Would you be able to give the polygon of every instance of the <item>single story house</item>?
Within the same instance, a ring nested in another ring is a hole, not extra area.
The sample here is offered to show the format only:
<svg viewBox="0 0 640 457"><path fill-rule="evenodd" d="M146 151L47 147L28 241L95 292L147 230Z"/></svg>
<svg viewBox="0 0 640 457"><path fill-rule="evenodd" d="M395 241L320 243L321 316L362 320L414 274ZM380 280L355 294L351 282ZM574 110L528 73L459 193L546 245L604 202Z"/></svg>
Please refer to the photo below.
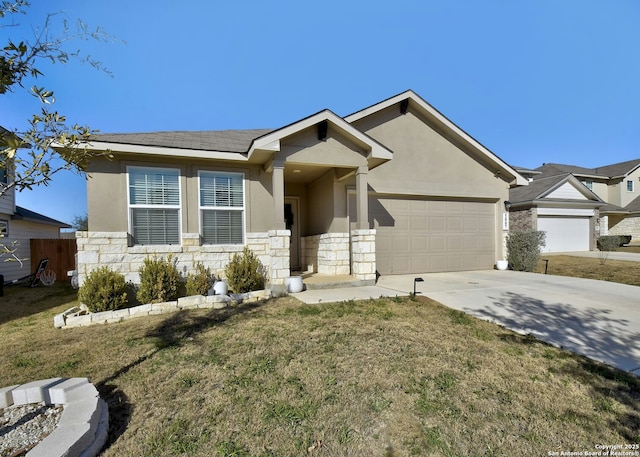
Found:
<svg viewBox="0 0 640 457"><path fill-rule="evenodd" d="M600 208L606 204L596 194L581 183L576 177L569 173L546 176L537 170L529 170L517 167L517 170L530 181L528 186L517 187L510 189L509 206L510 230L536 230L546 232L546 245L542 248L542 252L564 252L587 251L595 249L599 231Z"/></svg>
<svg viewBox="0 0 640 457"><path fill-rule="evenodd" d="M267 269L271 288L279 288L294 271L307 271L325 275L350 275L363 282L375 282L377 275L487 269L505 256L504 240L507 232L505 206L511 187L528 183L518 172L410 90L342 118L327 109L274 130L125 133L95 135L89 147L97 151L109 150L114 158L96 158L88 167L88 231L77 233L79 281L98 266L108 265L136 283L139 269L146 255L174 255L185 274L201 261L220 274L232 256L247 244L259 257Z"/></svg>

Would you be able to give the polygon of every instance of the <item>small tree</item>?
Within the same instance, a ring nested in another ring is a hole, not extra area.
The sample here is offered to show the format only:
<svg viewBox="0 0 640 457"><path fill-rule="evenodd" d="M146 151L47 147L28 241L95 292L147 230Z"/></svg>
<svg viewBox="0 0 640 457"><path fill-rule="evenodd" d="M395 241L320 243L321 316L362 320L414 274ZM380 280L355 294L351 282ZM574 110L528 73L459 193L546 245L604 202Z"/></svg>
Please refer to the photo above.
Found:
<svg viewBox="0 0 640 457"><path fill-rule="evenodd" d="M0 198L13 188L18 191L49 183L54 175L64 169L83 173L91 158L98 156L110 156L110 153L90 151L87 146L89 139L95 131L86 126L68 125L65 116L52 109L55 100L54 91L34 83L45 75L41 70L45 62L65 64L74 59L87 63L95 68L109 73L101 62L81 54L76 48L70 48L70 42L90 40L115 41L100 28L92 30L80 20L72 28L62 13L50 13L42 26L33 28L33 37L12 37L0 46L0 95L24 89L37 100L41 108L27 120L25 128L11 126L7 129L0 127L0 168L8 177L0 186ZM7 19L17 15L25 15L30 4L24 0L0 1L0 29L9 28L17 24L13 22L6 23ZM24 87L27 81L34 85Z"/></svg>
<svg viewBox="0 0 640 457"><path fill-rule="evenodd" d="M602 236L597 240L598 253L599 261L601 265L605 264L609 256L609 252L616 251L621 244L621 240L619 236Z"/></svg>
<svg viewBox="0 0 640 457"><path fill-rule="evenodd" d="M524 271L533 272L537 266L540 258L541 249L545 244L546 233L541 231L513 231L508 234L506 242L507 244L507 259L511 267L517 271Z"/></svg>
<svg viewBox="0 0 640 457"><path fill-rule="evenodd" d="M227 279L229 287L234 293L243 293L256 290L260 290L264 288L266 275L264 267L256 255L245 245L242 254L235 253L229 264L225 267L225 275Z"/></svg>

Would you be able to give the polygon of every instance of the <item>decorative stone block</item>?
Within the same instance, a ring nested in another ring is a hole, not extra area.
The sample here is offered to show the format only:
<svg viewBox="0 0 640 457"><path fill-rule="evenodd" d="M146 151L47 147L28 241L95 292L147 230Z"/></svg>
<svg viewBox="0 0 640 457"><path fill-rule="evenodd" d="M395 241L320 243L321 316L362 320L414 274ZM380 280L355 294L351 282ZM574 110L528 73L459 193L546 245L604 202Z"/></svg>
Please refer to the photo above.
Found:
<svg viewBox="0 0 640 457"><path fill-rule="evenodd" d="M5 408L10 406L14 404L13 396L12 391L19 385L15 385L11 386L0 388L0 408Z"/></svg>

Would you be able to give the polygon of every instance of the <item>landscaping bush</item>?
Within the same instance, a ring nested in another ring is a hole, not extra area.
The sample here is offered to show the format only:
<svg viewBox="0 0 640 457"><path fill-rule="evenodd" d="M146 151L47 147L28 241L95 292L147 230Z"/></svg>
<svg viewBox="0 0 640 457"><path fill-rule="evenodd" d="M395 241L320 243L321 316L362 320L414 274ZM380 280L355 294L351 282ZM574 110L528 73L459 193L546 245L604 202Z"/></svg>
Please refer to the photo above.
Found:
<svg viewBox="0 0 640 457"><path fill-rule="evenodd" d="M215 278L212 274L209 268L205 267L200 261L195 266L195 273L190 273L187 278L186 287L186 293L188 296L195 295L207 295L209 290L214 285Z"/></svg>
<svg viewBox="0 0 640 457"><path fill-rule="evenodd" d="M517 271L525 271L530 272L534 271L538 263L540 257L541 249L545 244L546 233L541 231L514 231L509 233L506 240L507 248L507 259L511 268Z"/></svg>
<svg viewBox="0 0 640 457"><path fill-rule="evenodd" d="M128 303L127 294L126 290L128 286L125 281L125 277L121 273L115 272L105 266L89 273L82 286L79 288L78 295L79 300L86 305L91 312L97 312L121 309L127 307Z"/></svg>
<svg viewBox="0 0 640 457"><path fill-rule="evenodd" d="M606 236L601 236L597 241L597 246L599 250L604 251L615 251L619 247L625 246L631 242L632 236L628 235L610 235Z"/></svg>
<svg viewBox="0 0 640 457"><path fill-rule="evenodd" d="M225 275L227 279L229 288L235 293L242 293L251 291L264 289L266 273L264 267L258 258L249 248L245 246L241 255L236 253L229 264L225 267Z"/></svg>
<svg viewBox="0 0 640 457"><path fill-rule="evenodd" d="M623 245L622 241L622 237L614 235L612 236L601 236L597 241L597 246L600 251L615 251L619 247Z"/></svg>
<svg viewBox="0 0 640 457"><path fill-rule="evenodd" d="M144 304L153 303L159 303L177 299L179 295L179 291L182 284L182 279L176 265L176 260L170 254L166 260L154 256L153 258L145 257L143 266L139 269L140 279L140 285L137 292L137 297L140 302Z"/></svg>

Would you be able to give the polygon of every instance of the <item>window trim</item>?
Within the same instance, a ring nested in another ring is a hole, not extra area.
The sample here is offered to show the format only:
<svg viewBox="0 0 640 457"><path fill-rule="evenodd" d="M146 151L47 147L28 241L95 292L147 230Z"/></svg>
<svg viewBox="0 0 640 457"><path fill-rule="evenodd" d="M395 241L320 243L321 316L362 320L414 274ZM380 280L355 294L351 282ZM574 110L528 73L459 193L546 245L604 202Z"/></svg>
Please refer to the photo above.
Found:
<svg viewBox="0 0 640 457"><path fill-rule="evenodd" d="M198 178L197 194L198 201L199 231L203 245L214 246L241 246L246 244L246 212L247 208L246 195L246 184L245 173L238 172L204 169L200 169L197 174ZM242 216L242 239L240 243L215 244L206 242L204 238L203 213L207 210L234 211L240 212ZM201 198L201 184L203 175L225 176L240 177L242 184L242 207L230 206L225 207L221 206L203 206Z"/></svg>
<svg viewBox="0 0 640 457"><path fill-rule="evenodd" d="M635 189L634 182L633 180L627 180L626 183L626 188L627 192L634 192Z"/></svg>
<svg viewBox="0 0 640 457"><path fill-rule="evenodd" d="M586 180L582 183L590 190L593 191L593 186L594 184L593 180Z"/></svg>
<svg viewBox="0 0 640 457"><path fill-rule="evenodd" d="M168 167L161 167L141 165L127 165L126 170L126 181L128 224L128 230L133 240L133 244L139 246L144 245L136 242L133 226L133 209L178 209L178 239L176 244L169 243L155 244L150 244L147 246L161 246L182 245L182 174L180 168ZM178 178L178 205L165 205L131 204L131 187L130 176L131 170L140 170L152 170L158 172L177 172Z"/></svg>

